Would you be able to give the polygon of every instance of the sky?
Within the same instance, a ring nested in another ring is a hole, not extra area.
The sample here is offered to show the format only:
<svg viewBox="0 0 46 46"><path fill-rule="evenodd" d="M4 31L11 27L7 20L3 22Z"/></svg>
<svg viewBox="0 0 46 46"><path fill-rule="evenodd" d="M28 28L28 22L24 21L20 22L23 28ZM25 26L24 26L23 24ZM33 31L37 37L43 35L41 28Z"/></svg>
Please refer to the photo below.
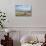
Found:
<svg viewBox="0 0 46 46"><path fill-rule="evenodd" d="M28 11L32 10L32 5L16 5L16 11L26 11L24 10Z"/></svg>

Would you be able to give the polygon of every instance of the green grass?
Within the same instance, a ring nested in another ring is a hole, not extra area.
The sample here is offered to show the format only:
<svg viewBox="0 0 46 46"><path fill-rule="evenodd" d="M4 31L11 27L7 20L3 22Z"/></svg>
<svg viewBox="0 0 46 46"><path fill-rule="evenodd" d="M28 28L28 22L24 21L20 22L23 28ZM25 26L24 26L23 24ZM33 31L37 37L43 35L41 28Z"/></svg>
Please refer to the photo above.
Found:
<svg viewBox="0 0 46 46"><path fill-rule="evenodd" d="M16 16L24 16L24 12L16 12Z"/></svg>
<svg viewBox="0 0 46 46"><path fill-rule="evenodd" d="M18 12L17 10L16 15L17 16L31 16L31 13L28 15L29 12L20 11ZM25 15L25 13L26 13L26 14Z"/></svg>

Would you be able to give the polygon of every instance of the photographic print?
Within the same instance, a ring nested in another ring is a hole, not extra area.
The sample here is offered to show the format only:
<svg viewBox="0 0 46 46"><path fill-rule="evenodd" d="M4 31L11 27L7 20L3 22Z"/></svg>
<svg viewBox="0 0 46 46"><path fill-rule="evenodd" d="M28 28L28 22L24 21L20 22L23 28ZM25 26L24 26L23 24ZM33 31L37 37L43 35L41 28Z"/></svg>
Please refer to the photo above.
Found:
<svg viewBox="0 0 46 46"><path fill-rule="evenodd" d="M32 16L32 5L16 5L16 16Z"/></svg>

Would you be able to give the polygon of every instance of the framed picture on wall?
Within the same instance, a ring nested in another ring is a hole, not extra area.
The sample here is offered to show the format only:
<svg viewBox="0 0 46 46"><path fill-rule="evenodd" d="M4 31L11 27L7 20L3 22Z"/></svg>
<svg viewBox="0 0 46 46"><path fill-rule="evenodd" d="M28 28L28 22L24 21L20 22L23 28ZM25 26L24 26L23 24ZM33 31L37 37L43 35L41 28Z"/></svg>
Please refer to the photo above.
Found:
<svg viewBox="0 0 46 46"><path fill-rule="evenodd" d="M29 5L25 4L27 5L16 5L16 16L32 16L32 5L31 4Z"/></svg>

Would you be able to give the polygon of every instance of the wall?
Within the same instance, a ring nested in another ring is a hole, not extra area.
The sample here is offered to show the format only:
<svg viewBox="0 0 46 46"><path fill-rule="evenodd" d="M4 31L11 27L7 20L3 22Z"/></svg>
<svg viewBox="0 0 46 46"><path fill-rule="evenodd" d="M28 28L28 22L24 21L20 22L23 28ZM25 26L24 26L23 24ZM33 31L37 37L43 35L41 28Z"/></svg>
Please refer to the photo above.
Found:
<svg viewBox="0 0 46 46"><path fill-rule="evenodd" d="M46 27L46 7L45 3L46 5L46 0L42 1L44 0L18 0L20 1L16 0L0 0L0 9L2 9L2 11L5 11L8 19L8 21L6 25L8 27ZM16 17L15 14L16 10L15 12L15 5L18 4L32 4L32 18L30 17Z"/></svg>
<svg viewBox="0 0 46 46"><path fill-rule="evenodd" d="M26 4L32 4L32 17L33 18L29 17L16 17L16 26L19 27L17 26L22 27L22 26L26 27L29 26L27 27L35 26L33 27L37 26L35 27L41 26L39 27L46 26L46 21L45 23L46 17L45 19L46 15L45 11L46 12L45 0L44 1L42 0L43 1L39 0L34 0L36 1L32 0L27 0L27 3L26 1L26 0L20 1L22 0L17 1L19 0L15 1L15 4L13 5L18 4L24 4L22 3ZM30 20L32 19L32 21ZM14 4L14 1L13 2ZM26 2L26 3L25 3L25 2Z"/></svg>

